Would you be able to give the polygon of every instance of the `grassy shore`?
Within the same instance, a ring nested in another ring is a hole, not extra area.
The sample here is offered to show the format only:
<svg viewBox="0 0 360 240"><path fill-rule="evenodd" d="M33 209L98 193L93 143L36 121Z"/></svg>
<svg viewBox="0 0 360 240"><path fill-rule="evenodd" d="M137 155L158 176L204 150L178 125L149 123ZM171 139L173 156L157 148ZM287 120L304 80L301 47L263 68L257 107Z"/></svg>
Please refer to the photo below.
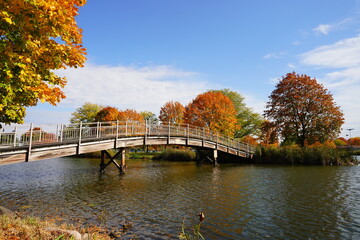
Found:
<svg viewBox="0 0 360 240"><path fill-rule="evenodd" d="M74 231L78 231L81 235L82 239L95 240L108 240L112 239L112 238L103 233L99 233L100 229L93 228L91 229L77 229L73 226L67 225L57 225L51 222L39 220L38 218L26 216L27 217L21 217L14 215L0 215L0 239L10 239L15 240L30 239L34 239L51 240L55 239L59 240L68 239L77 239L69 233L60 230L63 229Z"/></svg>
<svg viewBox="0 0 360 240"><path fill-rule="evenodd" d="M357 162L352 155L351 151L335 149L335 148L323 146L309 148L305 147L299 147L295 146L287 147L282 147L268 146L270 147L259 146L256 151L254 158L256 163L288 164L311 165L352 165L357 164Z"/></svg>

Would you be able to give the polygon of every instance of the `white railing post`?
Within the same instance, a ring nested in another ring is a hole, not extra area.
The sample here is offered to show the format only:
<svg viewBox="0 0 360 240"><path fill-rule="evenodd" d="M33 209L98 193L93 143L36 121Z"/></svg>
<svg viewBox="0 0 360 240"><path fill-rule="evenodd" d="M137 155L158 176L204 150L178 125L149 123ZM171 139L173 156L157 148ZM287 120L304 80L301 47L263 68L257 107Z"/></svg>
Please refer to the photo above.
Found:
<svg viewBox="0 0 360 240"><path fill-rule="evenodd" d="M146 118L145 121L145 127L144 142L144 149L147 144L147 133L148 123Z"/></svg>
<svg viewBox="0 0 360 240"><path fill-rule="evenodd" d="M63 138L64 126L65 125L61 124L60 131L61 131L60 134L60 142L63 142Z"/></svg>
<svg viewBox="0 0 360 240"><path fill-rule="evenodd" d="M96 138L99 138L99 120L97 123L96 134Z"/></svg>
<svg viewBox="0 0 360 240"><path fill-rule="evenodd" d="M57 123L56 128L55 139L57 143L58 141L59 134L58 136L59 132L59 126Z"/></svg>
<svg viewBox="0 0 360 240"><path fill-rule="evenodd" d="M170 122L169 120L168 125L168 137L170 138L171 129Z"/></svg>
<svg viewBox="0 0 360 240"><path fill-rule="evenodd" d="M116 123L116 131L114 145L114 149L117 149L117 144L118 138L119 132L118 134L119 130L119 120L117 120Z"/></svg>
<svg viewBox="0 0 360 240"><path fill-rule="evenodd" d="M118 139L119 131L119 120L117 120L116 123L116 141Z"/></svg>
<svg viewBox="0 0 360 240"><path fill-rule="evenodd" d="M188 130L190 130L189 125L188 123L187 126L187 139L189 140L190 135L190 131Z"/></svg>
<svg viewBox="0 0 360 240"><path fill-rule="evenodd" d="M204 147L205 135L205 127L202 127L202 147Z"/></svg>
<svg viewBox="0 0 360 240"><path fill-rule="evenodd" d="M82 122L80 122L79 129L79 136L78 143L77 154L80 154L80 148L81 142L82 138L81 140L82 132Z"/></svg>
<svg viewBox="0 0 360 240"><path fill-rule="evenodd" d="M216 149L218 149L218 132L216 132Z"/></svg>
<svg viewBox="0 0 360 240"><path fill-rule="evenodd" d="M42 131L40 126L39 129L39 138L38 142L41 142L42 135Z"/></svg>
<svg viewBox="0 0 360 240"><path fill-rule="evenodd" d="M30 130L29 143L27 155L25 160L27 163L30 159L31 155L32 142L33 132L33 123L31 123L30 126Z"/></svg>
<svg viewBox="0 0 360 240"><path fill-rule="evenodd" d="M147 128L148 126L146 118L145 121L145 134L144 134L146 138L147 134Z"/></svg>
<svg viewBox="0 0 360 240"><path fill-rule="evenodd" d="M13 142L13 146L16 147L16 143L17 139L16 137L17 131L17 126L15 126L14 131L14 137Z"/></svg>
<svg viewBox="0 0 360 240"><path fill-rule="evenodd" d="M125 128L125 136L128 136L128 123L126 119Z"/></svg>
<svg viewBox="0 0 360 240"><path fill-rule="evenodd" d="M171 128L170 124L170 120L168 123L168 144L170 144Z"/></svg>

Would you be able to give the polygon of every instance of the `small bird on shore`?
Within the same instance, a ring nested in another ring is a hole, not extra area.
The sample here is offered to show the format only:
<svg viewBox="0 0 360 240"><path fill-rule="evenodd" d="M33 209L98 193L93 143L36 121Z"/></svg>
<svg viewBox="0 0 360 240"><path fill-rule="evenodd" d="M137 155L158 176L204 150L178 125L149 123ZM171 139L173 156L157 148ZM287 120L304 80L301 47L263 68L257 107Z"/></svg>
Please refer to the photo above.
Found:
<svg viewBox="0 0 360 240"><path fill-rule="evenodd" d="M200 223L205 219L205 217L204 212L203 214L202 212L198 214Z"/></svg>

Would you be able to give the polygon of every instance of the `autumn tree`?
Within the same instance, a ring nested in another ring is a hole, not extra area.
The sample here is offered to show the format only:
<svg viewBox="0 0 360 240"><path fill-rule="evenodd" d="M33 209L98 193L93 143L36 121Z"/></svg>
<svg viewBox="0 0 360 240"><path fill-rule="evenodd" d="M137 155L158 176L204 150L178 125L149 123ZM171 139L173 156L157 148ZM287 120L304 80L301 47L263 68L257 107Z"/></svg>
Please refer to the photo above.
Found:
<svg viewBox="0 0 360 240"><path fill-rule="evenodd" d="M140 122L144 122L144 117L135 110L131 109L127 109L123 111L120 111L119 113L118 120L123 121L129 121Z"/></svg>
<svg viewBox="0 0 360 240"><path fill-rule="evenodd" d="M348 144L351 145L360 145L360 137L353 137L355 138L351 138L348 140Z"/></svg>
<svg viewBox="0 0 360 240"><path fill-rule="evenodd" d="M261 130L260 130L263 119L260 114L254 112L251 108L246 106L245 99L242 95L235 91L228 89L223 89L221 90L213 90L216 92L218 91L222 93L226 96L230 98L234 105L236 112L236 116L238 123L241 127L236 131L235 136L237 138L243 138L247 136L251 135L259 137L261 134Z"/></svg>
<svg viewBox="0 0 360 240"><path fill-rule="evenodd" d="M0 82L0 122L9 123L22 123L26 112L26 107L35 106L39 100L45 102L55 105L65 96L61 89L65 86L66 82L65 78L56 75L53 70L62 69L69 67L82 67L85 61L85 50L82 46L82 31L77 25L75 18L78 14L78 8L84 5L87 0L1 0L0 5Z"/></svg>
<svg viewBox="0 0 360 240"><path fill-rule="evenodd" d="M230 98L226 96L220 92L209 91L199 95L190 103L186 106L184 115L184 119L186 123L202 127L207 127L211 130L220 132L221 133L229 135L233 135L238 130L240 126L238 124L236 117L236 111L233 103Z"/></svg>
<svg viewBox="0 0 360 240"><path fill-rule="evenodd" d="M72 116L70 120L71 123L73 123L86 122L84 123L94 122L97 114L103 107L99 105L88 102L86 102L80 107L76 109L76 111L71 114Z"/></svg>
<svg viewBox="0 0 360 240"><path fill-rule="evenodd" d="M341 137L336 139L335 138L334 142L336 146L340 146L347 145L348 144L346 139Z"/></svg>
<svg viewBox="0 0 360 240"><path fill-rule="evenodd" d="M95 120L100 122L107 121L115 121L119 119L119 113L120 113L118 109L114 107L107 106L99 111L95 117Z"/></svg>
<svg viewBox="0 0 360 240"><path fill-rule="evenodd" d="M331 93L321 84L317 83L316 79L310 77L306 75L299 75L294 72L288 74L279 81L269 98L264 115L271 121L274 122L279 132L286 142L287 138L293 140L300 145L305 147L305 143L311 144L317 141L324 142L329 139L334 139L339 133L342 125L344 121L343 114L334 101Z"/></svg>
<svg viewBox="0 0 360 240"><path fill-rule="evenodd" d="M183 121L185 108L184 107L180 102L176 101L170 101L166 103L165 103L163 107L161 107L159 118L163 123L169 123L167 122L176 123L182 123Z"/></svg>
<svg viewBox="0 0 360 240"><path fill-rule="evenodd" d="M261 132L260 139L261 139L263 144L276 144L278 143L278 139L277 128L275 124L274 123L267 120L265 120L261 125L260 130L261 128Z"/></svg>

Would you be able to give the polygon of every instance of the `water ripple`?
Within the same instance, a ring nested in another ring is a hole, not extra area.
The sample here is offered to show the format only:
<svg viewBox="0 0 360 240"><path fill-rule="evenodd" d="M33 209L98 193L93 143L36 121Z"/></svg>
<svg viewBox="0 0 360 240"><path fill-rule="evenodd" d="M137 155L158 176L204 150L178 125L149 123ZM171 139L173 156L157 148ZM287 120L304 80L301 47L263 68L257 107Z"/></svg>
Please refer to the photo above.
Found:
<svg viewBox="0 0 360 240"><path fill-rule="evenodd" d="M4 166L0 168L0 204L12 209L41 217L49 217L58 216L69 222L79 222L85 226L93 224L104 226L110 229L121 228L124 221L133 222L133 226L123 238L128 239L134 235L144 239L177 239L184 219L187 228L197 223L197 213L204 212L207 218L202 225L202 231L207 239L360 239L360 208L357 201L360 197L360 167L310 167L243 165L225 164L215 168L210 165L197 165L193 163L179 163L147 161L129 161L127 174L119 175L115 167L109 167L103 175L98 173L98 160L67 158L60 158L51 160Z"/></svg>

